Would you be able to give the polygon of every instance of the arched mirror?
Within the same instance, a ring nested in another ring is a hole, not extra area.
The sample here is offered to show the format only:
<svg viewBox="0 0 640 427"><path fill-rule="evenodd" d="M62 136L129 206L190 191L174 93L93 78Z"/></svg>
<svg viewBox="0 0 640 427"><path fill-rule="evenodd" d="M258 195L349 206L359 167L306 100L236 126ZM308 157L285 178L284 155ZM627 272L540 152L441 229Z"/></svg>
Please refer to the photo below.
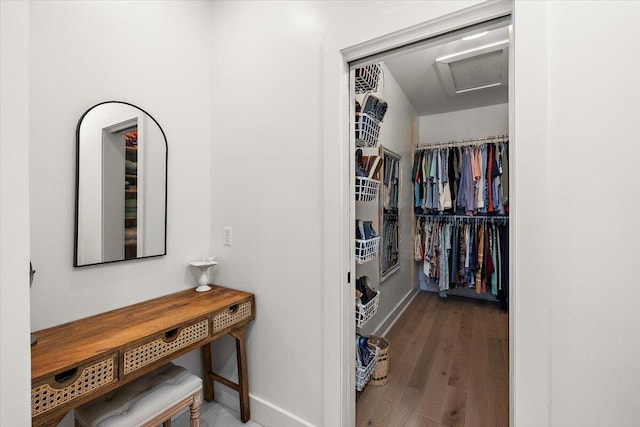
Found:
<svg viewBox="0 0 640 427"><path fill-rule="evenodd" d="M83 266L157 256L166 254L167 150L166 136L157 121L144 110L126 102L110 101L95 105L84 113L77 126L76 207L74 267Z"/></svg>

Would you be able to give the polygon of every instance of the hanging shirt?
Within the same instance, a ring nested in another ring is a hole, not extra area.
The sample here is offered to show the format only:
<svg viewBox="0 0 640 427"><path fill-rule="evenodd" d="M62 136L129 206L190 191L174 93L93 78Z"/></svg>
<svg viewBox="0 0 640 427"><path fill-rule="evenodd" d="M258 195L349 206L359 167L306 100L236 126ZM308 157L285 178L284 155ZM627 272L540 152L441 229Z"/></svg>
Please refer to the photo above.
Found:
<svg viewBox="0 0 640 427"><path fill-rule="evenodd" d="M448 210L452 208L452 201L450 184L449 175L449 157L450 149L441 149L442 161L443 169L441 177L443 184L443 191L444 195L442 201L442 205L443 211Z"/></svg>
<svg viewBox="0 0 640 427"><path fill-rule="evenodd" d="M431 204L431 200L432 195L430 190L429 181L429 175L430 167L432 156L432 150L428 150L425 154L423 162L423 173L422 177L423 179L422 183L423 191L423 199L422 206L425 210L430 208Z"/></svg>
<svg viewBox="0 0 640 427"><path fill-rule="evenodd" d="M424 155L424 151L419 151L414 157L414 163L412 173L412 180L414 188L414 207L421 207L421 185L420 185L422 174L422 166L421 168L422 156Z"/></svg>
<svg viewBox="0 0 640 427"><path fill-rule="evenodd" d="M474 208L474 193L473 174L471 162L471 155L468 147L464 147L462 151L462 166L458 202L458 206L465 210L469 215L473 214Z"/></svg>
<svg viewBox="0 0 640 427"><path fill-rule="evenodd" d="M491 277L491 293L497 297L497 280L498 276L497 269L497 247L496 232L495 227L492 234L492 243L493 241L491 253L493 265L494 265L496 269Z"/></svg>
<svg viewBox="0 0 640 427"><path fill-rule="evenodd" d="M486 174L487 152L487 148L486 143L480 146L479 158L480 164L480 178L477 183L478 191L477 208L479 212L486 213Z"/></svg>
<svg viewBox="0 0 640 427"><path fill-rule="evenodd" d="M459 256L458 251L459 230L460 226L456 223L457 224L452 225L451 252L450 271L449 283L456 283L457 281L456 276L458 256Z"/></svg>
<svg viewBox="0 0 640 427"><path fill-rule="evenodd" d="M497 144L492 144L494 154L493 158L492 173L492 181L493 207L493 211L500 211L502 208L502 206L499 194L500 192L500 174L501 176L500 166L498 162L498 157Z"/></svg>
<svg viewBox="0 0 640 427"><path fill-rule="evenodd" d="M448 164L447 166L448 176L448 180L447 184L449 185L451 201L451 205L450 208L455 208L456 204L458 182L456 166L457 164L456 156L457 150L454 148L448 148L447 151Z"/></svg>
<svg viewBox="0 0 640 427"><path fill-rule="evenodd" d="M506 143L500 144L502 152L502 191L503 195L502 200L503 207L507 207L509 203L508 201L509 195L509 169L508 148Z"/></svg>
<svg viewBox="0 0 640 427"><path fill-rule="evenodd" d="M484 224L481 224L478 231L478 241L477 260L476 281L475 279L476 285L475 290L477 295L482 292L482 268L483 264L484 244Z"/></svg>
<svg viewBox="0 0 640 427"><path fill-rule="evenodd" d="M488 191L487 206L487 212L493 212L493 196L492 191L493 175L494 153L494 145L489 143L489 148L487 162L487 187Z"/></svg>

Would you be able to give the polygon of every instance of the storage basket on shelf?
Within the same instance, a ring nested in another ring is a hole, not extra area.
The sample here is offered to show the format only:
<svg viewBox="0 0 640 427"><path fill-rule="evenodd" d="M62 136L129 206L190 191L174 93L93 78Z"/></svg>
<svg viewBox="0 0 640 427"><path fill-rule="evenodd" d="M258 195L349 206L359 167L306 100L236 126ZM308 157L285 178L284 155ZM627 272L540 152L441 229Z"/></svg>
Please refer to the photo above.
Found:
<svg viewBox="0 0 640 427"><path fill-rule="evenodd" d="M379 188L380 181L365 177L356 177L356 192L355 197L356 201L369 202L375 200L377 196Z"/></svg>
<svg viewBox="0 0 640 427"><path fill-rule="evenodd" d="M376 296L370 300L365 304L358 303L356 306L356 323L358 328L360 328L366 324L366 323L377 311L379 300L380 295L380 291L377 291Z"/></svg>
<svg viewBox="0 0 640 427"><path fill-rule="evenodd" d="M377 145L380 131L380 125L378 121L366 113L356 113L355 132L356 147L365 147L363 146L374 147Z"/></svg>
<svg viewBox="0 0 640 427"><path fill-rule="evenodd" d="M387 384L390 379L390 368L389 353L390 343L386 338L372 335L369 338L369 342L379 348L378 360L375 368L371 375L369 384L373 386L381 386Z"/></svg>
<svg viewBox="0 0 640 427"><path fill-rule="evenodd" d="M356 369L356 391L362 391L362 390L369 380L376 366L380 349L370 344L369 344L372 354L367 364L363 366L358 366Z"/></svg>
<svg viewBox="0 0 640 427"><path fill-rule="evenodd" d="M382 70L379 64L372 64L359 68L355 69L355 92L358 94L377 91L379 76L381 74Z"/></svg>
<svg viewBox="0 0 640 427"><path fill-rule="evenodd" d="M362 240L356 239L355 242L356 246L355 250L355 254L356 262L360 264L371 260L377 256L379 248L380 236L370 239L366 240Z"/></svg>

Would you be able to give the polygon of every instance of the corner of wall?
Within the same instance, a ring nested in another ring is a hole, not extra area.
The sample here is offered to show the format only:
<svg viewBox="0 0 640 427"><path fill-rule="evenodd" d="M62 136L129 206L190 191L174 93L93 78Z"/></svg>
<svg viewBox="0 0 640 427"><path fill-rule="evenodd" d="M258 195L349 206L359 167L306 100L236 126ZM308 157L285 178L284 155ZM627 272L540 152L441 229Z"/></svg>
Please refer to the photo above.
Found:
<svg viewBox="0 0 640 427"><path fill-rule="evenodd" d="M260 397L252 393L249 394L251 413L251 420L263 426L294 427L314 427L315 425L280 407L267 400ZM239 413L238 393L224 385L216 384L216 401L229 408Z"/></svg>
<svg viewBox="0 0 640 427"><path fill-rule="evenodd" d="M30 356L29 329L30 322L28 261L30 257L29 250L29 170L28 166L29 146L29 2L17 2L1 1L0 7L0 142L0 242L0 425L13 426L31 425L30 368Z"/></svg>

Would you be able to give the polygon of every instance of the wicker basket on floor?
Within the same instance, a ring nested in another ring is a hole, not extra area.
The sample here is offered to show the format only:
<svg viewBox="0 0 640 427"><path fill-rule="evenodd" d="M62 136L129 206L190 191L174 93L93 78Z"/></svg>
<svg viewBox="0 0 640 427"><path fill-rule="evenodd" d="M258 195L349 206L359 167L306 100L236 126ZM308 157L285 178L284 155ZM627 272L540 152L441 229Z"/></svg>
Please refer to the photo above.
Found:
<svg viewBox="0 0 640 427"><path fill-rule="evenodd" d="M390 379L389 352L390 342L385 338L371 335L368 342L380 348L378 358L378 362L371 376L368 384L372 386L381 386L387 384Z"/></svg>

